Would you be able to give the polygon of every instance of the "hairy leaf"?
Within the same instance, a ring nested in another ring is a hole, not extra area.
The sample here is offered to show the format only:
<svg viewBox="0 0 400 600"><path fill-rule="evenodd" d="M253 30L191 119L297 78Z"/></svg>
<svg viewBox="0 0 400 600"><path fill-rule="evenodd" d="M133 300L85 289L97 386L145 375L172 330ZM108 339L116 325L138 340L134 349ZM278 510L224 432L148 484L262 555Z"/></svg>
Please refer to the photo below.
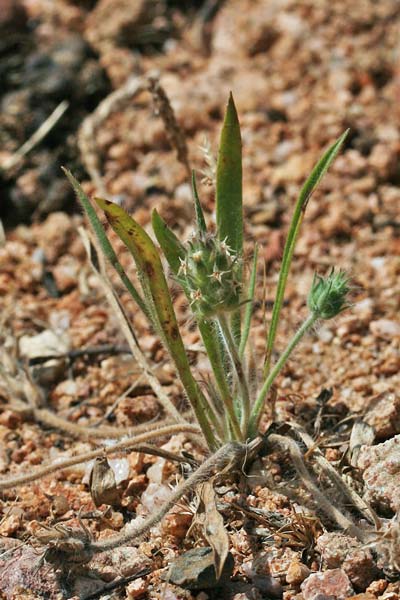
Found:
<svg viewBox="0 0 400 600"><path fill-rule="evenodd" d="M172 230L168 226L167 224L158 213L155 208L152 213L152 225L154 233L171 269L175 275L178 273L180 266L180 259L184 260L185 254L185 250L182 244Z"/></svg>
<svg viewBox="0 0 400 600"><path fill-rule="evenodd" d="M118 259L112 246L107 237L102 224L95 211L89 199L78 182L70 172L66 169L62 168L76 194L78 199L84 210L88 218L92 228L97 238L101 248L105 256L117 272L126 288L146 316L150 317L146 306L138 291L128 277Z"/></svg>
<svg viewBox="0 0 400 600"><path fill-rule="evenodd" d="M264 376L268 373L281 310L283 305L284 295L287 280L299 231L303 220L307 204L313 192L337 155L342 145L348 134L347 129L338 139L324 154L315 166L302 188L296 203L287 238L284 250L272 316L267 340L266 355L264 370Z"/></svg>
<svg viewBox="0 0 400 600"><path fill-rule="evenodd" d="M156 246L142 227L118 205L106 200L96 198L97 205L104 211L111 226L130 251L135 261L146 299L151 305L157 321L157 331L168 350L174 362L183 385L194 410L198 421L210 446L215 448L215 437L208 420L214 417L209 408L206 400L192 374L177 322L170 294Z"/></svg>
<svg viewBox="0 0 400 600"><path fill-rule="evenodd" d="M242 255L243 243L242 185L242 146L239 121L232 94L230 94L221 134L217 165L216 196L216 213L218 233L221 240L226 240L228 244L237 254Z"/></svg>

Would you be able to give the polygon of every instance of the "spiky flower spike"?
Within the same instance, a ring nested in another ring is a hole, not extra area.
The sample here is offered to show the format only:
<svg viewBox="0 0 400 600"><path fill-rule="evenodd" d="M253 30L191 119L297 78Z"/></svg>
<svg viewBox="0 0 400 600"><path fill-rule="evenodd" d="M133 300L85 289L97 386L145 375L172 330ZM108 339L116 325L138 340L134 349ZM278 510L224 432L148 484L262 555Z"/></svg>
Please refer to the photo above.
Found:
<svg viewBox="0 0 400 600"><path fill-rule="evenodd" d="M335 272L333 268L326 278L315 273L312 286L307 302L310 311L319 318L326 320L333 318L349 306L348 295L350 291L349 278L344 271Z"/></svg>
<svg viewBox="0 0 400 600"><path fill-rule="evenodd" d="M212 234L199 232L186 244L186 254L184 259L180 259L181 263L177 276L178 281L188 292L191 299L191 305L194 312L203 317L208 318L223 312L231 311L239 307L241 286L240 281L241 261L234 251L228 247L225 241L220 240Z"/></svg>

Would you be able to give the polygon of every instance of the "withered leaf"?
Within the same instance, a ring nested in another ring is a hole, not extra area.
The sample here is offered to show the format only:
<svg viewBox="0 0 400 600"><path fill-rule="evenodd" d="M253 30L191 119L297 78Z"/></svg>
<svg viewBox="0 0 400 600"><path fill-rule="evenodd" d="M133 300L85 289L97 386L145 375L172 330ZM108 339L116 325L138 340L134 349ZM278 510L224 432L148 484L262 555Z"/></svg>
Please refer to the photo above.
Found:
<svg viewBox="0 0 400 600"><path fill-rule="evenodd" d="M118 490L115 478L114 473L106 457L97 457L90 475L89 486L91 495L96 507L100 506L102 504L107 504L112 506L120 504L120 491Z"/></svg>
<svg viewBox="0 0 400 600"><path fill-rule="evenodd" d="M361 447L364 445L370 446L373 443L375 435L374 428L365 422L361 420L356 420L353 425L350 437L349 447L350 463L352 466L356 467L358 463L358 456L359 456Z"/></svg>
<svg viewBox="0 0 400 600"><path fill-rule="evenodd" d="M203 483L199 490L199 498L200 502L199 509L200 514L199 519L203 526L204 534L213 551L213 556L214 564L217 580L221 577L224 565L229 552L229 538L224 523L222 515L218 512L216 504L216 499L212 481Z"/></svg>

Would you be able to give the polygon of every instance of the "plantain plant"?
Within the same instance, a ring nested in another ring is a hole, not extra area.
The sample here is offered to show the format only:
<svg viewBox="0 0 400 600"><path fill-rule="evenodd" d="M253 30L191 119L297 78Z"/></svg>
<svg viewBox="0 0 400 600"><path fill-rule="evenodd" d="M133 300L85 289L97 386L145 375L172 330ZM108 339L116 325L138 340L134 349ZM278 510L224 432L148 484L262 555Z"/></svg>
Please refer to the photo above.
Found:
<svg viewBox="0 0 400 600"><path fill-rule="evenodd" d="M257 246L254 251L249 280L245 281L245 269L243 249L242 158L240 126L232 95L229 99L221 134L216 173L216 228L214 232L207 228L193 173L192 184L195 213L195 224L192 238L183 243L154 209L152 216L153 232L176 282L186 295L190 309L197 324L214 376L207 393L200 387L193 373L177 322L167 278L156 244L141 226L120 206L108 200L95 198L96 204L130 252L135 263L141 287L139 292L124 271L113 250L95 210L79 184L69 172L65 171L88 217L102 250L117 271L130 294L162 341L174 365L208 446L212 452L230 441L244 442L257 436L259 423L268 394L276 378L293 350L307 331L319 320L332 318L348 306L349 283L345 273L333 271L326 277L315 275L307 302L309 314L273 366L271 362L288 276L299 231L310 196L337 155L347 135L347 131L341 135L316 164L301 191L295 206L283 254L272 317L266 340L262 383L256 393L246 363L246 347L249 337L257 278Z"/></svg>
<svg viewBox="0 0 400 600"><path fill-rule="evenodd" d="M193 173L192 180L195 219L193 236L183 243L154 209L152 216L153 232L177 285L183 290L204 344L214 378L204 387L200 386L190 363L178 324L166 273L156 244L139 223L120 206L108 200L95 197L94 202L132 255L140 284L140 290L124 270L108 238L94 206L71 173L64 170L87 216L101 250L148 321L149 327L157 333L174 365L198 425L188 423L162 391L138 346L132 324L128 322L120 302L97 266L99 261L93 259L92 264L104 285L106 295L117 315L133 353L174 424L156 425L103 451L108 454L128 447L157 455L157 447L142 444L150 440L180 431L197 436L200 432L209 450L209 457L177 487L159 511L144 520L131 520L121 533L95 542L85 532L68 529L57 530L57 540L48 550L53 558L64 563L88 561L95 553L109 550L147 533L187 492L209 480L215 472L220 473L243 466L246 460L258 447L260 418L273 383L295 347L306 333L318 320L331 319L348 306L349 281L345 273L332 270L326 278L316 273L308 297L308 315L276 362L272 364L274 345L295 245L306 207L311 195L339 151L346 137L347 131L326 151L303 186L295 206L284 250L270 326L265 338L265 354L261 364L262 378L259 386L254 379L255 370L246 354L251 327L257 278L257 245L251 261L248 280L243 249L242 159L240 127L234 101L230 95L222 129L216 171L216 230L207 227ZM26 483L62 467L58 462L28 474L0 481L0 490ZM86 454L67 460L68 466L89 459ZM328 514L341 525L349 523L342 514ZM310 480L307 469L301 464L298 468L300 478ZM220 574L224 558L215 560L216 572ZM276 435L276 444L284 444L286 439ZM90 458L99 457L101 449L90 453ZM298 466L297 444L292 458ZM223 557L229 544L225 539ZM83 236L86 244L90 246L88 237ZM221 536L227 535L222 525Z"/></svg>

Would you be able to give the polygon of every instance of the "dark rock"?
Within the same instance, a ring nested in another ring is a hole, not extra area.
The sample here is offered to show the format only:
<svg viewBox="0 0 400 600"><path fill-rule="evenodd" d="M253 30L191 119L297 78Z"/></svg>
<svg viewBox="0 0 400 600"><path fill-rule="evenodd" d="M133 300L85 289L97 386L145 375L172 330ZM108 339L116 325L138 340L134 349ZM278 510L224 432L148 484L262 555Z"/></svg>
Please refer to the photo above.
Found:
<svg viewBox="0 0 400 600"><path fill-rule="evenodd" d="M217 581L214 565L212 549L209 547L191 549L173 562L169 575L169 581L181 587L192 590L209 589L224 585L229 579L233 571L234 564L233 555L229 553L224 566L221 578Z"/></svg>

